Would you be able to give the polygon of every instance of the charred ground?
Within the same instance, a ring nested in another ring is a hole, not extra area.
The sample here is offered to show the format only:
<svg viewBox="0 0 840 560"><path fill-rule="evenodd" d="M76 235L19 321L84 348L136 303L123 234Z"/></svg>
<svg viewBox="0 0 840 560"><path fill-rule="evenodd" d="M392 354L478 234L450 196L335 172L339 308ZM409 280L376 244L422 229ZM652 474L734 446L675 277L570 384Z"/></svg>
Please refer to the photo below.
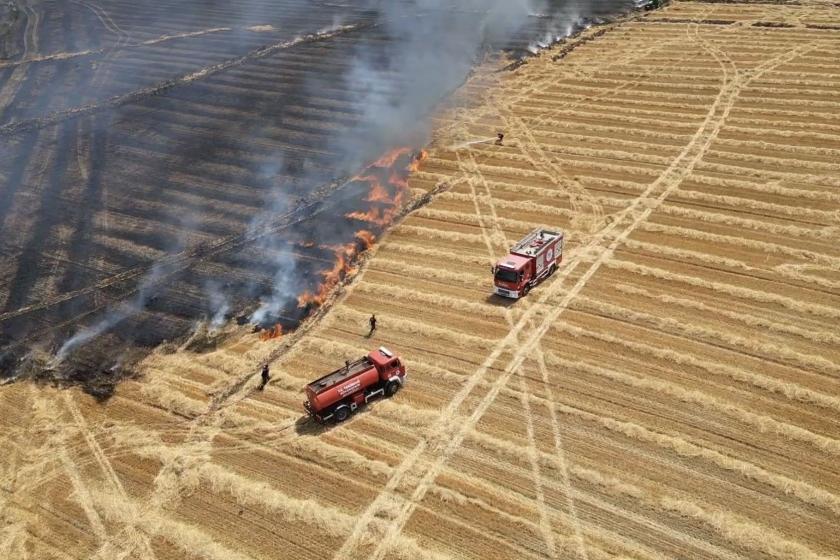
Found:
<svg viewBox="0 0 840 560"><path fill-rule="evenodd" d="M182 339L201 321L253 321L252 313L269 297L281 301L260 314L258 323L293 328L313 307L300 305L298 295L316 292L341 256L364 248L369 239L357 237L361 229L375 236L387 223L354 218L382 208L383 200L369 200L370 182L349 180L368 162L398 145L423 143L422 129L395 135L365 124L371 113L370 101L402 95L407 85L401 72L379 73L376 81L355 79L354 65L360 54L387 67L395 43L400 41L373 3L269 2L20 2L7 10L0 64L0 372L8 377L23 373L85 383L92 392L107 396L134 356L162 342ZM617 2L603 1L537 12L502 42L488 42L485 51L524 53L529 43L557 35L556 22L615 14ZM406 5L408 14L418 22L440 15ZM68 340L82 336L60 363L52 358ZM473 15L460 12L451 17L467 19Z"/></svg>

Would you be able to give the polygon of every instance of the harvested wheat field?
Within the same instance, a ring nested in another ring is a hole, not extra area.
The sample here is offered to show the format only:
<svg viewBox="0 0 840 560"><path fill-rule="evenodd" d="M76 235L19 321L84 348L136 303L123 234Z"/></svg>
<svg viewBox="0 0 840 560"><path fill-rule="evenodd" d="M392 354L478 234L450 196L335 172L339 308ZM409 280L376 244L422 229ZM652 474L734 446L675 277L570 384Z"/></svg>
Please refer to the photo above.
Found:
<svg viewBox="0 0 840 560"><path fill-rule="evenodd" d="M827 2L683 2L619 23L593 28L507 72L480 67L436 118L434 139L409 184L413 197L426 201L375 244L350 280L331 295L332 305L291 335L264 341L246 332L212 352L157 351L141 362L142 378L125 381L104 405L77 391L17 382L1 390L3 441L0 558L390 559L499 558L769 559L822 560L840 557L840 97L840 8ZM377 401L338 426L322 427L305 418L301 404L306 383L381 344L401 354L410 380L394 398ZM492 296L490 265L535 225L563 228L567 241L563 265L553 277L516 302ZM273 379L264 392L256 391L262 361L271 360ZM366 339L367 316L377 313L377 333ZM505 130L504 146L491 142L497 130Z"/></svg>

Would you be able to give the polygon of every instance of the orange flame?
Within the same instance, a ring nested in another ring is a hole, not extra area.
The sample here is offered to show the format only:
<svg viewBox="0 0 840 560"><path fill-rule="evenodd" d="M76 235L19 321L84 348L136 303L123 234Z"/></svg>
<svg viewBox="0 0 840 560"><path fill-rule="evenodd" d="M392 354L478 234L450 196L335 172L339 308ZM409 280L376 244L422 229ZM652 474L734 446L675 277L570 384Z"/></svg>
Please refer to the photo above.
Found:
<svg viewBox="0 0 840 560"><path fill-rule="evenodd" d="M370 189L365 201L382 203L384 207L376 206L365 212L357 211L346 214L347 218L363 221L379 227L384 227L390 224L396 216L408 194L409 187L406 175L411 172L419 169L420 162L426 158L429 153L424 150L420 150L403 169L393 168L399 157L411 153L411 148L403 147L391 151L381 157L367 168L368 173L357 175L353 181L366 182L370 184ZM375 173L371 171L375 168L389 168L387 186L382 184L382 179Z"/></svg>
<svg viewBox="0 0 840 560"><path fill-rule="evenodd" d="M427 152L422 150L402 169L393 169L399 157L411 153L411 147L402 147L390 151L368 166L363 173L354 177L353 181L368 183L371 187L365 200L376 204L368 210L346 213L347 218L359 220L380 228L388 226L396 217L409 193L409 186L405 176L412 171L419 169L419 162L427 157ZM298 296L298 307L310 305L320 306L324 303L331 292L341 281L352 276L359 270L351 265L357 255L371 246L377 236L367 228L355 232L355 242L328 248L334 251L336 260L332 268L321 273L323 280L316 293L306 292ZM383 185L384 173L374 171L375 168L385 169L388 176L387 183Z"/></svg>
<svg viewBox="0 0 840 560"><path fill-rule="evenodd" d="M406 146L406 147L397 148L385 154L369 166L370 167L386 168L393 166L397 159L401 156L410 152L411 148Z"/></svg>
<svg viewBox="0 0 840 560"><path fill-rule="evenodd" d="M411 162L408 166L408 170L411 172L419 171L420 167L420 163L428 157L428 153L425 149L421 149L415 158Z"/></svg>
<svg viewBox="0 0 840 560"><path fill-rule="evenodd" d="M383 212L382 209L377 208L373 208L365 212L354 212L344 215L348 218L364 221L374 225L381 226L387 225L390 220L387 212Z"/></svg>
<svg viewBox="0 0 840 560"><path fill-rule="evenodd" d="M265 341L281 337L283 333L281 324L277 323L274 327L265 330L261 332L259 336L261 341Z"/></svg>
<svg viewBox="0 0 840 560"><path fill-rule="evenodd" d="M371 247L376 238L374 234L367 230L360 230L355 233L355 238L362 242L364 250Z"/></svg>
<svg viewBox="0 0 840 560"><path fill-rule="evenodd" d="M323 304L329 294L336 285L343 279L348 277L351 270L350 263L352 259L358 252L355 242L339 246L331 246L330 248L334 250L336 257L336 261L331 269L320 273L324 279L320 286L317 293L305 292L298 297L298 306L301 307L311 304L319 306Z"/></svg>
<svg viewBox="0 0 840 560"><path fill-rule="evenodd" d="M367 177L364 179L369 180L372 184L371 190L365 200L373 202L390 202L390 196L387 191L375 177Z"/></svg>

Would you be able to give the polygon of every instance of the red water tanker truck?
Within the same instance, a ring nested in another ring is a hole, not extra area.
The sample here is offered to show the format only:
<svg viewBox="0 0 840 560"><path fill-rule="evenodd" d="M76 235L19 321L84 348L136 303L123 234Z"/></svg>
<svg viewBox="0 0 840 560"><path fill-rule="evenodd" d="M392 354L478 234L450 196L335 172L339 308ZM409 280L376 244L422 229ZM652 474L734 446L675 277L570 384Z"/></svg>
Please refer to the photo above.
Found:
<svg viewBox="0 0 840 560"><path fill-rule="evenodd" d="M562 260L564 240L563 232L550 230L543 228L536 228L510 249L510 254L501 260L492 268L494 276L494 294L514 299L527 295L531 288L555 272Z"/></svg>
<svg viewBox="0 0 840 560"><path fill-rule="evenodd" d="M306 388L306 399L304 406L308 413L319 422L333 421L338 422L344 421L349 415L374 398L384 395L389 397L394 395L402 386L405 380L406 370L399 357L383 346L354 362L348 362L341 368L308 384Z"/></svg>

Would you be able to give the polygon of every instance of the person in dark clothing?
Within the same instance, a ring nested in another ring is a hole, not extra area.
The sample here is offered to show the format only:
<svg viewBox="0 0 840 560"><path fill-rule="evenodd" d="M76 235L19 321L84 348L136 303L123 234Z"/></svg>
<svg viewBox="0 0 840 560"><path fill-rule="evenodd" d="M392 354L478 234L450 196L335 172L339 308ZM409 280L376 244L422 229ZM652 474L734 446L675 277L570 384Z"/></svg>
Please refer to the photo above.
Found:
<svg viewBox="0 0 840 560"><path fill-rule="evenodd" d="M375 314L372 314L369 320L370 330L367 336L371 337L376 329L377 320Z"/></svg>
<svg viewBox="0 0 840 560"><path fill-rule="evenodd" d="M495 144L500 146L503 145L503 141L504 135L502 132L498 132L497 134L497 138L495 142Z"/></svg>
<svg viewBox="0 0 840 560"><path fill-rule="evenodd" d="M264 388L268 383L270 379L270 373L268 364L264 364L262 368L261 375L262 380L258 390L264 390Z"/></svg>

